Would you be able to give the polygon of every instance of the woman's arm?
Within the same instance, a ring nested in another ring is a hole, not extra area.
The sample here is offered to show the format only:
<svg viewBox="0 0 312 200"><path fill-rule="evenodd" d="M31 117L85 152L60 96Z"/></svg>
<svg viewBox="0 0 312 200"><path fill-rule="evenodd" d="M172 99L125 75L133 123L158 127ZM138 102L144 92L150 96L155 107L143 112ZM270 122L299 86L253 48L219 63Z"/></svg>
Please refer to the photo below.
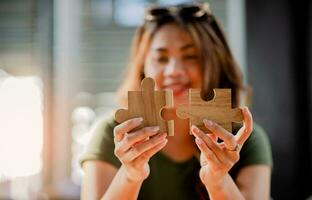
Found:
<svg viewBox="0 0 312 200"><path fill-rule="evenodd" d="M252 200L269 200L270 198L271 173L271 167L267 165L250 165L252 166L248 166L244 167L239 171L235 181L238 187L245 198L245 199Z"/></svg>
<svg viewBox="0 0 312 200"><path fill-rule="evenodd" d="M271 170L270 166L264 165L254 165L245 167L240 170L236 179L235 183L229 174L227 174L221 184L206 184L206 187L212 199L236 199L259 200L270 200L270 190Z"/></svg>
<svg viewBox="0 0 312 200"><path fill-rule="evenodd" d="M116 175L112 181L109 187L105 193L101 200L109 200L113 199L124 200L133 200L138 198L138 196L143 180L131 180L127 177L126 172L124 166L121 166Z"/></svg>
<svg viewBox="0 0 312 200"><path fill-rule="evenodd" d="M81 198L83 200L96 200L103 199L101 200L110 199L137 199L138 195L142 182L143 181L136 181L138 182L131 181L127 178L125 174L124 167L122 167L118 170L113 166L105 162L99 161L87 161L83 164L84 176L82 185Z"/></svg>
<svg viewBox="0 0 312 200"><path fill-rule="evenodd" d="M118 171L118 169L114 166L105 162L94 160L89 160L84 162L82 167L84 172L84 173L81 190L81 199L84 200L97 200L101 198L109 186Z"/></svg>
<svg viewBox="0 0 312 200"><path fill-rule="evenodd" d="M212 182L212 181L205 184L206 188L209 193L209 196L211 200L223 200L230 199L241 200L245 199L243 195L235 183L232 178L229 174L226 174L223 178L223 179L216 183Z"/></svg>
<svg viewBox="0 0 312 200"><path fill-rule="evenodd" d="M81 198L83 200L92 200L105 199L137 199L138 194L142 183L142 181L135 182L129 181L125 175L123 166L118 170L113 166L105 162L91 160L93 161L87 161L83 164L84 176L82 185Z"/></svg>

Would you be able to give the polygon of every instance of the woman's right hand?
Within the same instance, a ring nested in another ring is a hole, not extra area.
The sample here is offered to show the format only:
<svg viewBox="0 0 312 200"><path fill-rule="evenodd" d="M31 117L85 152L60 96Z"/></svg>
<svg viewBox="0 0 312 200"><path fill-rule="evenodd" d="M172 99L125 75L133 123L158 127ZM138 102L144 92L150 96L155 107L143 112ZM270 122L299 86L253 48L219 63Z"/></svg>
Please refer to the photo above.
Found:
<svg viewBox="0 0 312 200"><path fill-rule="evenodd" d="M125 170L128 181L143 181L149 176L150 170L148 163L149 159L166 145L167 141L166 137L167 133L158 133L159 129L159 126L149 127L145 127L136 131L132 132L130 131L142 124L143 118L134 118L124 122L120 124L114 128L114 138L115 148L114 152L117 157L121 162Z"/></svg>

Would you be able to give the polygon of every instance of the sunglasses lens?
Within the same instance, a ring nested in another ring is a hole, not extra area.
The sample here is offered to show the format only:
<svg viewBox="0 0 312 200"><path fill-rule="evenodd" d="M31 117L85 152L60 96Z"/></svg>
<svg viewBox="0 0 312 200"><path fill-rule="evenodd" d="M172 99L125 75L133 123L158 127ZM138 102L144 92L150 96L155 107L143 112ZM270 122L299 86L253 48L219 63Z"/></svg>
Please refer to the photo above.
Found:
<svg viewBox="0 0 312 200"><path fill-rule="evenodd" d="M204 15L207 14L205 10L203 10L201 6L195 5L182 5L184 6L172 7L155 7L149 10L148 10L146 18L147 21L161 20L169 18L171 19L172 18L175 16L179 16L180 17L184 20L190 20L196 18L200 18Z"/></svg>
<svg viewBox="0 0 312 200"><path fill-rule="evenodd" d="M169 13L168 9L162 8L153 8L155 9L151 9L149 13L151 14L149 15L155 16L159 16L168 15Z"/></svg>
<svg viewBox="0 0 312 200"><path fill-rule="evenodd" d="M181 8L180 13L180 15L185 16L191 16L195 13L201 10L200 9L198 6L191 6L187 7Z"/></svg>

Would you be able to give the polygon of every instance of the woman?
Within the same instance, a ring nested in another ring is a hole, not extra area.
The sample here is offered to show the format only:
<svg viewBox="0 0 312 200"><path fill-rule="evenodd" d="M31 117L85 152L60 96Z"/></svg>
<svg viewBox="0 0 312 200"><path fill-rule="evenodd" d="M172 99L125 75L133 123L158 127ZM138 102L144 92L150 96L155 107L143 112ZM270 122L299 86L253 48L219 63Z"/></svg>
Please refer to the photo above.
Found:
<svg viewBox="0 0 312 200"><path fill-rule="evenodd" d="M115 123L113 114L98 121L92 130L93 137L81 160L85 175L83 180L81 198L86 199L149 199L269 199L270 193L270 179L272 162L270 146L262 129L253 123L252 117L247 107L243 107L242 111L244 119L242 127L236 129L234 136L212 121L204 120L204 125L213 133L208 135L196 127L192 127L190 132L187 120L175 120L175 137L166 137L166 133L158 133L159 127L147 127L134 131L142 122L141 118L132 119L120 124ZM241 75L228 46L224 34L206 3L200 4L182 5L167 7L156 7L147 9L144 24L137 29L134 39L127 77L119 91L122 106L127 106L127 100L126 95L128 90L139 90L141 81L145 76L154 78L156 85L156 89L173 89L175 107L187 103L188 88L202 88L202 97L208 99L213 88L232 88L233 107L241 106L240 95L244 89Z"/></svg>

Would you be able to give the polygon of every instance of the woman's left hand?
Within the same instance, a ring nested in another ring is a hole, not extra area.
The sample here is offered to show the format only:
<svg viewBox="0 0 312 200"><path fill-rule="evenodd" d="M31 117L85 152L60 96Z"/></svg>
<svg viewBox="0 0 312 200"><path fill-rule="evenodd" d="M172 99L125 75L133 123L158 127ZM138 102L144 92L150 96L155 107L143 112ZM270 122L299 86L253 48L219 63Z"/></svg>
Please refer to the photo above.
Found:
<svg viewBox="0 0 312 200"><path fill-rule="evenodd" d="M206 185L211 185L212 184L218 186L222 185L222 181L225 180L226 176L235 163L239 160L240 155L239 155L241 147L250 135L253 129L253 123L252 116L248 108L242 108L243 118L243 125L240 129L235 136L223 128L219 125L211 121L205 119L204 124L207 129L211 131L211 133L207 134L195 126L192 126L191 130L193 135L196 137L195 141L197 145L201 152L200 159L201 164L200 177L202 181ZM222 143L218 143L216 139L220 138L224 141Z"/></svg>

